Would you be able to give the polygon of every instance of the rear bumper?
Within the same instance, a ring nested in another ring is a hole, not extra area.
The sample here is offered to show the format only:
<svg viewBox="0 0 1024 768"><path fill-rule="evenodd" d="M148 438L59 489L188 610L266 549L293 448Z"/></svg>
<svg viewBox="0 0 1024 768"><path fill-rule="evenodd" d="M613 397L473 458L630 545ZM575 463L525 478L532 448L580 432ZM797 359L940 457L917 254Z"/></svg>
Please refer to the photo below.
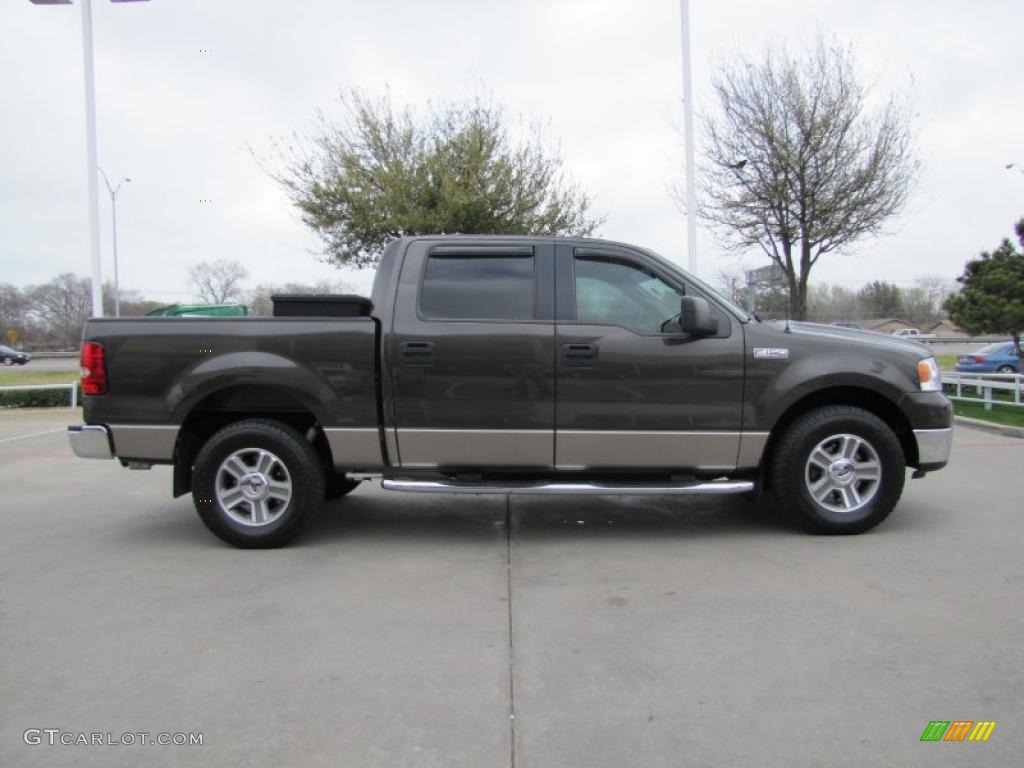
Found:
<svg viewBox="0 0 1024 768"><path fill-rule="evenodd" d="M948 462L952 447L953 427L934 429L917 429L913 431L918 446L918 469L925 471L932 471L943 468Z"/></svg>
<svg viewBox="0 0 1024 768"><path fill-rule="evenodd" d="M114 457L109 431L106 427L97 425L73 425L68 427L68 435L72 450L79 458L110 459Z"/></svg>

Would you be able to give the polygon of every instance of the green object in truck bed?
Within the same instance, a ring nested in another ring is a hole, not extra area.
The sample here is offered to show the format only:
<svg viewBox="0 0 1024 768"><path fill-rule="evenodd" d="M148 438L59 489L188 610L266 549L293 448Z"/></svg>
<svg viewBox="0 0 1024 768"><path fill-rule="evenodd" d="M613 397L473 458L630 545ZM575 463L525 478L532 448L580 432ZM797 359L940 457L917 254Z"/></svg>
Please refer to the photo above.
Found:
<svg viewBox="0 0 1024 768"><path fill-rule="evenodd" d="M171 317L194 316L233 317L248 315L248 311L246 305L236 304L198 304L194 305L174 304L147 313L146 317Z"/></svg>

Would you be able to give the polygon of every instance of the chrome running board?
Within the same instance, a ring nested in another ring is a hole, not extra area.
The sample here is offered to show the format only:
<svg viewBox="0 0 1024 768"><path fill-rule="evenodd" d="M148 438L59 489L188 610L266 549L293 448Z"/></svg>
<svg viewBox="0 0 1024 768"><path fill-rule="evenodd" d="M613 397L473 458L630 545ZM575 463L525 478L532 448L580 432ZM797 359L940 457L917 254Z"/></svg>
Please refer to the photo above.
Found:
<svg viewBox="0 0 1024 768"><path fill-rule="evenodd" d="M396 491L430 493L519 494L578 494L601 495L718 495L744 493L754 491L754 481L719 480L699 483L662 485L644 484L602 484L587 482L544 482L532 484L519 484L501 485L391 479L384 479L381 484L383 489Z"/></svg>

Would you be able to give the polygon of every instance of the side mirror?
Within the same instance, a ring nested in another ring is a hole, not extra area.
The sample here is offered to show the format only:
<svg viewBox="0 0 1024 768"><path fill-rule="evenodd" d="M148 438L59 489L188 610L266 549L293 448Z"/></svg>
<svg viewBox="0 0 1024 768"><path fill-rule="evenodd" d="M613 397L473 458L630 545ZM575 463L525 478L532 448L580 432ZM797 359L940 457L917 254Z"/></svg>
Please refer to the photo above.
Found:
<svg viewBox="0 0 1024 768"><path fill-rule="evenodd" d="M702 297L684 296L681 299L681 309L679 319L680 330L693 336L712 335L718 332L718 319L713 315L711 307L708 301Z"/></svg>

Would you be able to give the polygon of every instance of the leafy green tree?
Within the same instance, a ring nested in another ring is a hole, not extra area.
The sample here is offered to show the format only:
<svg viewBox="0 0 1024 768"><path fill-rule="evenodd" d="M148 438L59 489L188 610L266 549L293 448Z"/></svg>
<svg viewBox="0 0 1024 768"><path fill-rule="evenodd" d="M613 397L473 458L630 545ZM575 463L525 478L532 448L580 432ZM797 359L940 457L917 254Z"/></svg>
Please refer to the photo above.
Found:
<svg viewBox="0 0 1024 768"><path fill-rule="evenodd" d="M863 310L869 318L891 318L900 317L903 313L903 299L901 289L894 284L876 280L865 286L860 290L858 296Z"/></svg>
<svg viewBox="0 0 1024 768"><path fill-rule="evenodd" d="M701 116L704 136L698 214L719 233L725 247L743 252L758 247L784 270L793 319L806 318L809 274L824 254L849 251L856 242L884 233L887 223L904 209L919 176L908 102L896 95L875 102L859 81L853 52L833 41L821 38L797 55L778 45L760 54L738 54L711 74L716 107Z"/></svg>
<svg viewBox="0 0 1024 768"><path fill-rule="evenodd" d="M341 121L331 121L322 114L313 136L273 144L278 168L269 172L284 188L304 220L322 238L327 262L364 268L375 265L388 241L403 235L429 233L575 235L589 235L603 220L590 215L591 199L566 174L560 152L547 144L538 125L531 126L522 138L512 138L504 108L482 97L431 106L425 116L393 105L389 93L375 98L353 89L340 96L345 116Z"/></svg>
<svg viewBox="0 0 1024 768"><path fill-rule="evenodd" d="M1024 361L1024 351L1021 347L1019 335L1024 326L1024 253L1018 251L1009 239L1004 239L1001 245L992 252L982 252L979 258L967 262L963 272L956 280L962 286L960 291L949 296L945 303L945 307L953 321L966 331L976 334L985 333L1010 334L1014 336L1018 356ZM1014 226L1019 243L1024 247L1024 217Z"/></svg>

